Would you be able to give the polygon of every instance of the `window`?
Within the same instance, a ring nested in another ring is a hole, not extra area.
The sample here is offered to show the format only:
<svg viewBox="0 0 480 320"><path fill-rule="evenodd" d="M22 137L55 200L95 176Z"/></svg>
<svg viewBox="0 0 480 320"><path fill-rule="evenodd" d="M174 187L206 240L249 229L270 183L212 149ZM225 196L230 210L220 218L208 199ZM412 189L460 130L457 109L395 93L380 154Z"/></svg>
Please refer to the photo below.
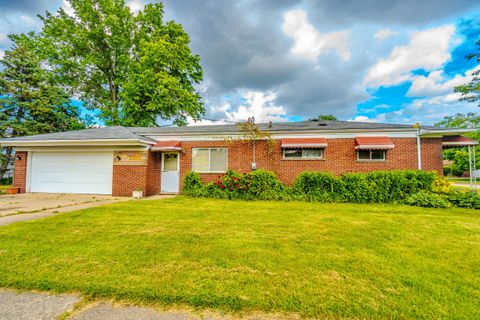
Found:
<svg viewBox="0 0 480 320"><path fill-rule="evenodd" d="M192 148L192 170L198 172L225 172L227 169L227 148Z"/></svg>
<svg viewBox="0 0 480 320"><path fill-rule="evenodd" d="M386 150L358 150L357 153L357 160L364 161L384 161L386 158Z"/></svg>
<svg viewBox="0 0 480 320"><path fill-rule="evenodd" d="M284 159L323 159L323 152L324 150L320 148L295 148L289 149L291 148L287 149L283 149L283 155Z"/></svg>

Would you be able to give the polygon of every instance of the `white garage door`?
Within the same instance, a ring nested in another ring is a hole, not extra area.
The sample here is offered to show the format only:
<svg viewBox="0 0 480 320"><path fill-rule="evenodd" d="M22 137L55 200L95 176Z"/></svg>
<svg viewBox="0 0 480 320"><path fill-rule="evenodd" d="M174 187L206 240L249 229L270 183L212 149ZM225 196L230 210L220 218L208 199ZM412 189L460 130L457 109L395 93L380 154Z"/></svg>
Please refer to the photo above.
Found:
<svg viewBox="0 0 480 320"><path fill-rule="evenodd" d="M30 188L30 192L67 193L98 194L112 194L113 152L67 152L63 153L51 152L31 152Z"/></svg>

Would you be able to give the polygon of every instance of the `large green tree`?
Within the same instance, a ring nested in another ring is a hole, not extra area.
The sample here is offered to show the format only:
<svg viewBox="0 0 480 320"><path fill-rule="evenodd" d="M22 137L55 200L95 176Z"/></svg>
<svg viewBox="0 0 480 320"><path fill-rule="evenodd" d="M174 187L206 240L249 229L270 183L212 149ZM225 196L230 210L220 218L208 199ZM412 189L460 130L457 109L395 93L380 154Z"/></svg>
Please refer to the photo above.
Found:
<svg viewBox="0 0 480 320"><path fill-rule="evenodd" d="M468 83L454 88L454 92L458 92L462 94L461 100L465 101L474 102L480 101L480 68L472 73L473 79ZM471 60L475 60L480 66L480 40L476 41L477 48L477 52L471 53L466 56L466 59Z"/></svg>
<svg viewBox="0 0 480 320"><path fill-rule="evenodd" d="M100 115L107 125L151 126L156 125L158 118L173 119L176 124L182 125L186 123L187 117L197 119L203 115L204 111L200 96L194 86L201 81L203 76L199 56L191 53L189 36L178 23L163 21L163 7L161 3L149 4L137 14L132 13L123 0L68 0L74 12L71 17L62 8L55 14L48 13L41 19L45 22L41 34L43 38L43 50L49 53L51 66L62 76L60 80L69 90L71 94L79 97L88 109L100 110Z"/></svg>
<svg viewBox="0 0 480 320"><path fill-rule="evenodd" d="M11 50L6 51L4 56L0 61L0 138L55 132L83 128L84 124L80 119L80 114L78 108L70 104L70 97L64 89L58 83L55 74L46 68L45 61L37 51L37 40L33 34L26 34L9 36L14 43ZM7 165L13 155L13 150L10 146L0 150L0 179L3 178Z"/></svg>
<svg viewBox="0 0 480 320"><path fill-rule="evenodd" d="M475 129L474 131L464 135L476 140L480 140L480 114L471 112L466 114L458 113L453 116L444 117L441 121L434 125L440 127L463 128ZM468 170L468 152L467 148L452 148L444 150L444 158L453 161L452 169L452 173L459 175ZM480 167L480 149L477 147L476 153L477 167Z"/></svg>

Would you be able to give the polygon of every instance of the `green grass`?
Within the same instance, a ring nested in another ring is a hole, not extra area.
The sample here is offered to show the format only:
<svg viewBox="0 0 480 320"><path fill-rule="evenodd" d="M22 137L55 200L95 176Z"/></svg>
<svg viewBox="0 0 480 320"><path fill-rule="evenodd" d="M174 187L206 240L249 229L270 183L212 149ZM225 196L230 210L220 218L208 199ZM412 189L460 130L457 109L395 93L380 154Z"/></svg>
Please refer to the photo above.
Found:
<svg viewBox="0 0 480 320"><path fill-rule="evenodd" d="M480 317L480 214L474 210L452 209L427 209L403 206L267 202L248 202L179 197L158 201L131 201L64 214L40 220L14 224L0 228L0 286L27 289L51 290L55 292L81 292L90 297L103 297L162 306L189 306L235 312L265 311L314 317L339 318L348 317L359 318L472 319Z"/></svg>
<svg viewBox="0 0 480 320"><path fill-rule="evenodd" d="M5 190L10 187L12 186L10 185L0 185L0 195L3 194L5 194Z"/></svg>
<svg viewBox="0 0 480 320"><path fill-rule="evenodd" d="M452 177L447 177L447 179L449 182L456 183L467 183L468 185L469 181L469 178L468 177L464 178L466 177L456 177L450 178Z"/></svg>

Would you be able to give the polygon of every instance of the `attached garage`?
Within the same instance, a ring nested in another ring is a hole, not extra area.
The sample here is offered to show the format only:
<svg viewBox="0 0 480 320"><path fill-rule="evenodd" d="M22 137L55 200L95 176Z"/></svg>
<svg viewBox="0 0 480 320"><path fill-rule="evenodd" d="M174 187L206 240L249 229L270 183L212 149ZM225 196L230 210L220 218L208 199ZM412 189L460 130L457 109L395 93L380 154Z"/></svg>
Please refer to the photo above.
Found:
<svg viewBox="0 0 480 320"><path fill-rule="evenodd" d="M30 192L63 193L96 194L112 194L113 154L113 152L97 152L31 152L28 179L30 183Z"/></svg>

